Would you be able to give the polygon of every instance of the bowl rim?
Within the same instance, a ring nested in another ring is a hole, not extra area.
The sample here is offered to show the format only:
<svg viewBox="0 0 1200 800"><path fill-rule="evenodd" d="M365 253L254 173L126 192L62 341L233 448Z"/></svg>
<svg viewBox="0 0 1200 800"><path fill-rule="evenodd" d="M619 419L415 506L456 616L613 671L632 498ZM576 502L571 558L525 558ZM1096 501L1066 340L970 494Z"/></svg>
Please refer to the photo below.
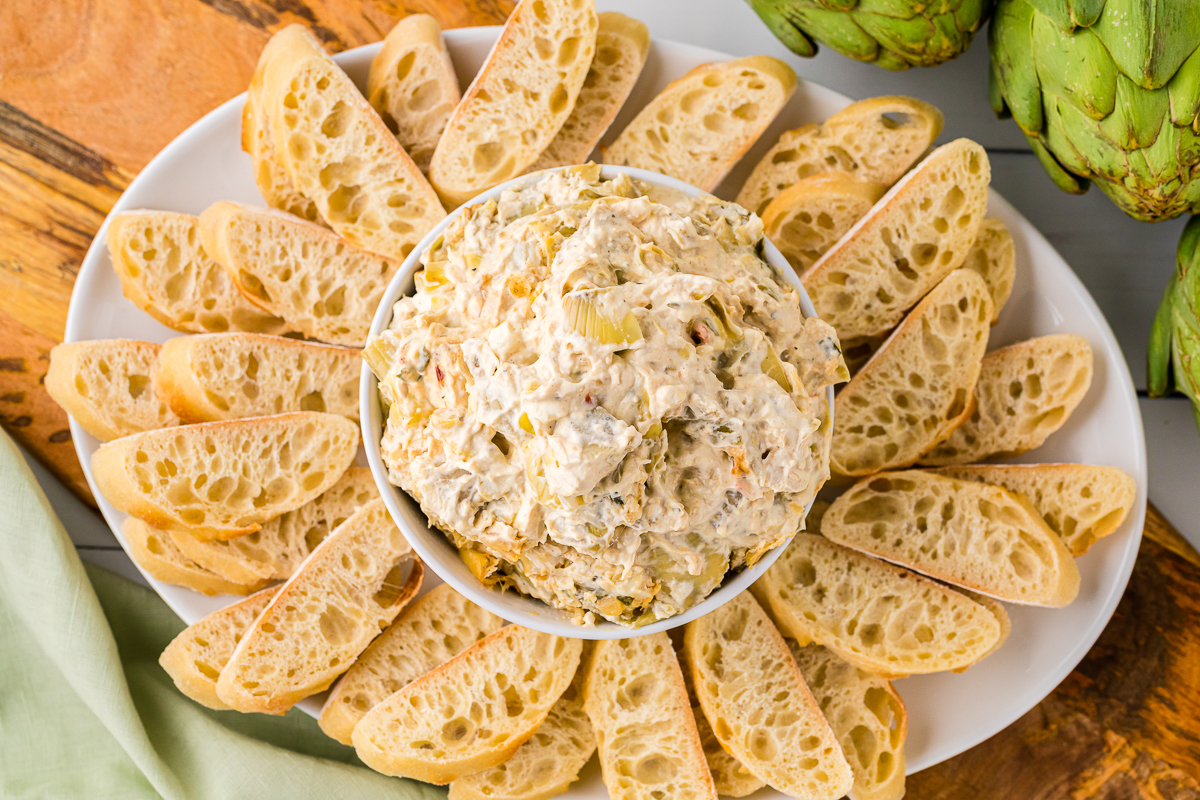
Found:
<svg viewBox="0 0 1200 800"><path fill-rule="evenodd" d="M376 484L390 515L427 567L464 596L507 621L549 634L585 639L618 639L646 635L679 627L714 610L743 592L773 564L793 538L787 538L752 565L729 578L699 603L676 616L633 629L603 619L591 627L574 622L566 612L518 592L487 587L468 571L446 536L428 524L415 499L390 482L380 453L383 421L377 379L364 360L360 380L360 424L366 457ZM511 189L522 187L553 170L547 170L516 177L485 191L455 209L431 229L405 259L382 296L369 331L368 342L391 323L395 303L415 289L414 279L423 253L442 233L446 227L469 207L486 202ZM692 197L711 194L677 179L642 169L601 164L600 178L611 179L621 174L659 186L678 190ZM764 235L764 259L798 290L801 309L806 318L818 316L798 276L782 254ZM830 427L833 424L833 386L825 387Z"/></svg>

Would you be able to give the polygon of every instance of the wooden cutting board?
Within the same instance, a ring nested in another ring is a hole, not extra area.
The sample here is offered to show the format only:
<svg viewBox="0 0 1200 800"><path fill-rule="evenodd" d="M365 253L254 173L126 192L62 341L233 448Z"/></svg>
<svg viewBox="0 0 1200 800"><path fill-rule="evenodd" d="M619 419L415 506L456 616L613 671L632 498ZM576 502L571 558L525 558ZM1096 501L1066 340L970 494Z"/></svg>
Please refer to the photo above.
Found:
<svg viewBox="0 0 1200 800"><path fill-rule="evenodd" d="M65 414L50 400L42 386L50 349L62 336L72 286L86 248L121 191L156 152L204 113L245 89L260 51L272 32L291 22L306 24L334 51L380 40L401 16L429 12L446 28L501 23L514 4L508 0L103 0L4 0L0 5L0 205L0 424L78 495L92 502L71 442ZM1081 798L1196 800L1200 793L1200 557L1152 506L1136 569L1115 616L1089 655L1052 695L1003 732L966 753L910 778L907 797L985 800Z"/></svg>

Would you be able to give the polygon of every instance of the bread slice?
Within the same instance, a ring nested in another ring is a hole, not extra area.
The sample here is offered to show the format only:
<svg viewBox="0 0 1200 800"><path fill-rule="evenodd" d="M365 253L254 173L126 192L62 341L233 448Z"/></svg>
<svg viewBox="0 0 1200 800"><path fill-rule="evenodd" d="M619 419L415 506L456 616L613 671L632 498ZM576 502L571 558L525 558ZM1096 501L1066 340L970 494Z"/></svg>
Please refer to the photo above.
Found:
<svg viewBox="0 0 1200 800"><path fill-rule="evenodd" d="M661 632L628 639L598 641L584 682L584 706L596 734L604 780L612 800L652 800L656 798L716 799L716 792L693 716L679 663L667 633Z"/></svg>
<svg viewBox="0 0 1200 800"><path fill-rule="evenodd" d="M1015 277L1015 245L1011 234L1000 219L989 217L984 219L962 267L977 272L986 281L993 303L993 325L998 319L1000 311L1012 293Z"/></svg>
<svg viewBox="0 0 1200 800"><path fill-rule="evenodd" d="M718 795L738 798L750 795L766 785L739 761L725 750L716 737L702 709L698 706L693 706L692 711L704 754Z"/></svg>
<svg viewBox="0 0 1200 800"><path fill-rule="evenodd" d="M788 64L768 56L752 56L723 63L701 64L671 83L636 116L602 155L606 163L641 168L671 176L707 191L713 191L733 166L763 133L794 92L797 84L795 73Z"/></svg>
<svg viewBox="0 0 1200 800"><path fill-rule="evenodd" d="M133 340L111 339L58 344L51 349L49 369L43 382L49 395L90 434L103 442L134 433L177 425L180 420L166 404L157 398L154 371L160 348L158 344Z"/></svg>
<svg viewBox="0 0 1200 800"><path fill-rule="evenodd" d="M215 334L172 338L162 348L158 361L154 390L173 411L189 423L235 419L299 411L331 412L358 422L358 387L362 362L358 350L253 334Z"/></svg>
<svg viewBox="0 0 1200 800"><path fill-rule="evenodd" d="M269 206L321 225L325 225L315 202L297 189L276 150L275 139L269 117L263 113L263 83L266 66L281 47L283 40L272 38L263 49L251 79L243 107L241 135L242 150L251 156L254 177L260 193Z"/></svg>
<svg viewBox="0 0 1200 800"><path fill-rule="evenodd" d="M379 496L369 468L351 466L326 492L296 509L264 522L261 529L252 533L227 540L202 540L186 530L171 530L169 535L173 543L186 557L208 570L229 580L241 583L253 583L265 580L286 580L331 531L339 526L356 511Z"/></svg>
<svg viewBox="0 0 1200 800"><path fill-rule="evenodd" d="M448 800L548 800L565 792L578 778L580 771L591 758L597 747L595 734L583 707L581 682L587 671L581 667L576 670L575 677L532 736L505 762L492 768L457 779L450 784ZM581 664L586 662L589 655L588 642L584 642Z"/></svg>
<svg viewBox="0 0 1200 800"><path fill-rule="evenodd" d="M427 172L434 149L451 114L461 98L457 76L439 26L434 18L426 14L413 14L401 20L386 37L382 48L372 61L369 74L367 96L370 103L419 169Z"/></svg>
<svg viewBox="0 0 1200 800"><path fill-rule="evenodd" d="M1041 517L1062 539L1073 556L1078 557L1086 553L1095 542L1117 530L1123 522L1136 499L1137 487L1132 477L1118 468L1077 464L968 465L938 468L935 472L948 477L991 484L1025 496L1031 501Z"/></svg>
<svg viewBox="0 0 1200 800"><path fill-rule="evenodd" d="M224 266L246 297L261 307L284 318L307 337L334 344L362 347L379 301L400 264L351 245L321 227L280 212L221 201L210 206L200 217L200 227L205 246L217 261Z"/></svg>
<svg viewBox="0 0 1200 800"><path fill-rule="evenodd" d="M819 174L803 179L781 192L762 213L765 234L780 250L798 274L803 273L863 217L884 194L886 187L882 184L858 180L846 173L836 171Z"/></svg>
<svg viewBox="0 0 1200 800"><path fill-rule="evenodd" d="M183 694L202 705L215 710L229 710L229 706L216 695L216 684L218 677L245 631L266 607L278 591L279 587L270 587L209 614L177 635L159 657L159 663Z"/></svg>
<svg viewBox="0 0 1200 800"><path fill-rule="evenodd" d="M1085 338L1071 334L1057 334L1029 340L988 353L984 359L975 390L976 404L970 416L945 439L920 460L921 464L933 466L967 464L992 458L1008 458L1038 447L1067 421L1090 387L1093 373L1093 353Z"/></svg>
<svg viewBox="0 0 1200 800"><path fill-rule="evenodd" d="M262 581L246 584L231 581L204 568L189 559L174 545L169 532L158 529L134 517L128 517L122 525L122 533L130 556L144 570L156 579L169 584L183 586L208 595L228 594L245 596L262 588L268 582Z"/></svg>
<svg viewBox="0 0 1200 800"><path fill-rule="evenodd" d="M418 678L444 663L505 624L501 618L472 603L447 584L442 584L416 600L368 647L337 683L323 707L319 722L323 731L332 738L349 745L354 727L373 707Z"/></svg>
<svg viewBox="0 0 1200 800"><path fill-rule="evenodd" d="M431 182L448 208L456 207L482 191L517 176L530 166L555 136L572 111L594 55L598 23L593 0L519 0L494 47L450 119L432 157L429 173Z"/></svg>
<svg viewBox="0 0 1200 800"><path fill-rule="evenodd" d="M987 155L981 146L967 139L959 139L935 150L888 191L865 217L861 219L801 277L820 317L835 328L842 339L883 335L898 324L906 312L949 273L963 264L976 238L987 207L990 172Z"/></svg>
<svg viewBox="0 0 1200 800"><path fill-rule="evenodd" d="M192 215L157 211L137 210L115 214L108 223L107 242L111 261L121 283L124 295L140 309L168 327L187 333L242 331L282 335L296 333L294 329L278 317L263 311L243 297L227 272L204 251L198 231L198 219Z"/></svg>
<svg viewBox="0 0 1200 800"><path fill-rule="evenodd" d="M513 625L498 630L378 704L355 726L352 738L358 756L371 768L389 775L409 777L442 785L506 761L535 731L571 681L579 664L582 642L538 632Z"/></svg>
<svg viewBox="0 0 1200 800"><path fill-rule="evenodd" d="M341 236L353 244L400 262L445 213L431 186L371 106L313 36L299 25L291 25L276 33L264 57L261 102L255 111L268 119L276 153L297 191L314 201L322 219Z"/></svg>
<svg viewBox="0 0 1200 800"><path fill-rule="evenodd" d="M853 103L821 124L811 124L784 133L779 140L761 159L739 193L737 203L761 215L777 195L802 179L831 170L843 172L858 180L891 186L926 152L943 129L943 117L937 108L913 98L894 96L882 96Z"/></svg>
<svg viewBox="0 0 1200 800"><path fill-rule="evenodd" d="M971 415L973 394L987 343L992 312L990 297L983 279L970 270L956 270L922 300L904 322L836 397L830 467L840 475L860 476L913 463Z"/></svg>
<svg viewBox="0 0 1200 800"><path fill-rule="evenodd" d="M556 135L529 169L535 171L586 162L603 135L617 115L637 81L648 55L650 44L649 32L644 23L615 11L599 13L595 52L581 89L570 114Z"/></svg>
<svg viewBox="0 0 1200 800"><path fill-rule="evenodd" d="M852 772L835 735L808 689L784 640L751 594L745 593L686 626L684 654L698 699L720 743L743 765L770 786L790 796L824 800L838 800L851 788Z"/></svg>
<svg viewBox="0 0 1200 800"><path fill-rule="evenodd" d="M199 424L134 434L102 445L92 456L92 472L100 492L117 508L160 528L184 528L203 538L228 538L257 531L265 521L303 505L330 488L350 465L356 454L359 436L357 425L339 416L311 411L270 417Z"/></svg>
<svg viewBox="0 0 1200 800"><path fill-rule="evenodd" d="M974 592L964 592L968 597L986 608L995 616L1000 627L1000 633L998 639L988 651L982 656L980 660L988 657L998 650L1011 634L1011 620L1004 605L996 599ZM967 667L956 669L955 672L965 672Z"/></svg>
<svg viewBox="0 0 1200 800"><path fill-rule="evenodd" d="M382 500L375 500L360 509L335 530L310 555L243 636L217 681L217 697L238 711L281 714L306 697L326 689L415 596L423 576L423 566L389 516Z"/></svg>
<svg viewBox="0 0 1200 800"><path fill-rule="evenodd" d="M834 501L822 520L822 532L830 540L964 588L1010 602L1055 607L1068 605L1078 593L1080 577L1073 559L1060 538L1043 521L1027 498L995 486L955 479L918 470L877 474L861 481Z"/></svg>
<svg viewBox="0 0 1200 800"><path fill-rule="evenodd" d="M862 669L888 678L961 669L973 665L991 651L1000 636L1000 624L991 611L956 590L813 534L798 534L773 566L752 587L755 596L769 612L782 633L804 644L816 641ZM809 529L818 530L810 521Z"/></svg>
<svg viewBox="0 0 1200 800"><path fill-rule="evenodd" d="M788 645L808 687L837 738L853 773L853 785L847 794L855 800L899 800L905 795L905 763L904 746L907 730L907 714L905 705L888 680L860 669L818 644L801 645L789 638Z"/></svg>

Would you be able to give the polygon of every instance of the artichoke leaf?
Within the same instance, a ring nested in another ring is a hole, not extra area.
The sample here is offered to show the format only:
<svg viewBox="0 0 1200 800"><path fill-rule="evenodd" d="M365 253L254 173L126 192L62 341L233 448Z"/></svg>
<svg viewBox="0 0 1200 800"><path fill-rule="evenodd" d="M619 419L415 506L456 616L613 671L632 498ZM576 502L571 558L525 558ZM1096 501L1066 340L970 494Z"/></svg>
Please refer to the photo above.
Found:
<svg viewBox="0 0 1200 800"><path fill-rule="evenodd" d="M1047 17L1035 14L1032 27L1033 53L1039 82L1045 92L1064 95L1095 120L1102 120L1113 112L1116 100L1119 69L1099 38L1087 28L1071 33L1062 31Z"/></svg>
<svg viewBox="0 0 1200 800"><path fill-rule="evenodd" d="M856 60L865 61L875 60L881 49L878 41L871 36L858 25L852 15L845 12L802 7L796 2L790 15L811 37Z"/></svg>
<svg viewBox="0 0 1200 800"><path fill-rule="evenodd" d="M1166 119L1169 106L1169 97L1166 87L1151 91L1139 89L1127 76L1120 75L1117 80L1115 105L1112 113L1100 122L1099 128L1105 137L1122 149L1133 150L1149 147L1154 144Z"/></svg>
<svg viewBox="0 0 1200 800"><path fill-rule="evenodd" d="M815 43L784 14L780 7L784 5L776 0L748 0L750 6L766 25L773 35L791 51L803 57L812 57L816 55L818 49Z"/></svg>
<svg viewBox="0 0 1200 800"><path fill-rule="evenodd" d="M1121 71L1143 89L1158 89L1166 84L1200 43L1200 4L1192 0L1108 0L1102 13L1091 28L1102 41Z"/></svg>
<svg viewBox="0 0 1200 800"><path fill-rule="evenodd" d="M1195 127L1200 116L1200 47L1198 47L1184 63L1168 83L1167 90L1170 102L1171 120L1175 125Z"/></svg>
<svg viewBox="0 0 1200 800"><path fill-rule="evenodd" d="M1066 169L1042 142L1034 137L1028 137L1031 146L1035 155L1048 175L1057 187L1062 191L1074 194L1084 194L1088 189L1090 184L1088 180L1080 178Z"/></svg>
<svg viewBox="0 0 1200 800"><path fill-rule="evenodd" d="M596 304L594 292L587 290L569 294L563 298L563 310L568 326L578 334L601 344L614 345L629 345L641 340L643 336L636 317L631 311L627 311L619 320L605 315Z"/></svg>
<svg viewBox="0 0 1200 800"><path fill-rule="evenodd" d="M1158 309L1152 326L1147 353L1147 386L1149 397L1162 397L1171 392L1171 359L1172 335L1171 326L1173 314L1173 297L1176 280L1174 274L1169 281L1161 303Z"/></svg>
<svg viewBox="0 0 1200 800"><path fill-rule="evenodd" d="M1044 123L1042 92L1034 59L1032 29L1035 12L1030 4L1019 1L999 4L990 26L989 41L992 65L998 84L998 89L1014 119L1027 135L1035 136L1043 130Z"/></svg>

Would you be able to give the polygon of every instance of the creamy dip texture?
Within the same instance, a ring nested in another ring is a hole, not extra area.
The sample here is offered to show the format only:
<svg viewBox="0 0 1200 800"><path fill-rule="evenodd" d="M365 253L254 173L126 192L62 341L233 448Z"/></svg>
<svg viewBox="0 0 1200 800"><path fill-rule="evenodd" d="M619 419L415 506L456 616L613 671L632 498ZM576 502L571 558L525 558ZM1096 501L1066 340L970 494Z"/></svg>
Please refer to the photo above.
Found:
<svg viewBox="0 0 1200 800"><path fill-rule="evenodd" d="M632 627L667 618L695 605L720 585L727 572L750 565L801 528L805 508L827 478L830 434L824 388L847 377L833 328L801 313L797 292L761 258L762 222L738 205L707 196L694 198L629 179L600 180L598 165L547 172L522 189L465 209L423 255L415 294L396 303L391 328L370 342L365 354L379 381L387 417L381 450L392 482L411 494L484 583L508 585L591 622L598 616Z"/></svg>

